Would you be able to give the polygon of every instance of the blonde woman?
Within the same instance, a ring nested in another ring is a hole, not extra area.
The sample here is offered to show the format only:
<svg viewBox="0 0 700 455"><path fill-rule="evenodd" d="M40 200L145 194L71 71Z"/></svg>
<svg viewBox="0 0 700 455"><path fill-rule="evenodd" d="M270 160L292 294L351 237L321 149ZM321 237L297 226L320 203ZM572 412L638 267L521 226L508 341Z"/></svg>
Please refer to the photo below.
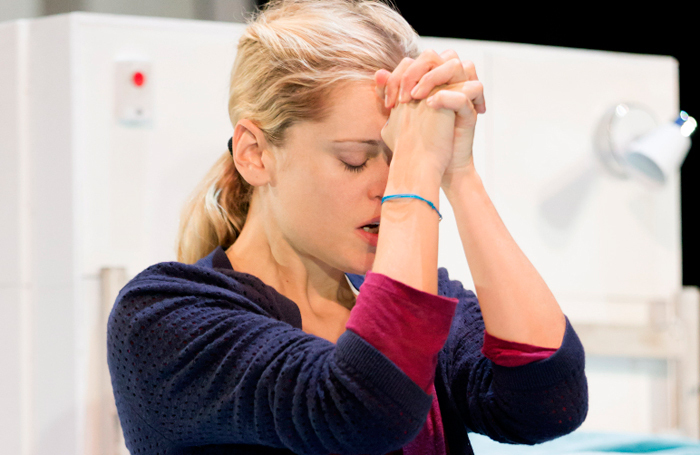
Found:
<svg viewBox="0 0 700 455"><path fill-rule="evenodd" d="M274 1L251 22L239 43L231 78L229 108L233 129L230 150L219 159L182 215L178 262L156 264L137 275L120 293L108 323L109 363L118 410L128 448L135 454L472 454L467 432L479 432L503 442L533 444L571 432L581 424L588 409L582 345L544 282L512 239L486 194L472 162L472 141L477 115L486 111L482 88L472 64L460 61L455 52L418 51L415 32L391 7L371 0ZM479 299L437 266L440 187L451 203Z"/></svg>

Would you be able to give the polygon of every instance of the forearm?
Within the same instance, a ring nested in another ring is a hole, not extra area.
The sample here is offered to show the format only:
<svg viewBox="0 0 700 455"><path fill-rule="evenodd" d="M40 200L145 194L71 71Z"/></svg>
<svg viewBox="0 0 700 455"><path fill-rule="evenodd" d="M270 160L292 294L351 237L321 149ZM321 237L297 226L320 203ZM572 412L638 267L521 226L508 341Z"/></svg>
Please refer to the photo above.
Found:
<svg viewBox="0 0 700 455"><path fill-rule="evenodd" d="M542 278L518 246L506 228L486 192L481 180L475 170L451 178L449 188L443 188L454 212L459 232L474 283L486 329L490 335L506 340L552 348L558 348L561 344L565 329L565 318L556 300Z"/></svg>
<svg viewBox="0 0 700 455"><path fill-rule="evenodd" d="M410 198L387 201L382 205L380 230L375 260L372 268L373 272L383 274L414 288L437 295L438 214L424 201ZM416 194L432 202L437 206L439 199L440 174L436 172L429 166L419 166L414 163L393 162L390 171L385 195L408 193Z"/></svg>

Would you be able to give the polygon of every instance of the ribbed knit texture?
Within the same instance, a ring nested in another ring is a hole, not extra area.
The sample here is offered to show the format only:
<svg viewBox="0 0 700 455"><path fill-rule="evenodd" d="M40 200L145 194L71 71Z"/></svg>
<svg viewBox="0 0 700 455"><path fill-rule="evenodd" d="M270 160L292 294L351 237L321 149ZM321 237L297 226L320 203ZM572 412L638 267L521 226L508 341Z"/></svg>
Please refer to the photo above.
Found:
<svg viewBox="0 0 700 455"><path fill-rule="evenodd" d="M219 249L196 265L161 263L146 269L122 289L110 317L108 331L108 360L116 401L128 448L134 454L290 454L384 454L408 444L422 428L433 400L387 357L352 331L346 331L335 344L303 332L297 305L255 277L227 269ZM480 353L484 329L475 295L447 277L447 270L439 269L439 294L459 300L447 341L438 356L435 387L451 455L471 453L466 430L482 432L499 441L532 443L544 441L572 431L582 422L588 408L582 346L568 323L563 346L548 359L516 368L498 367Z"/></svg>

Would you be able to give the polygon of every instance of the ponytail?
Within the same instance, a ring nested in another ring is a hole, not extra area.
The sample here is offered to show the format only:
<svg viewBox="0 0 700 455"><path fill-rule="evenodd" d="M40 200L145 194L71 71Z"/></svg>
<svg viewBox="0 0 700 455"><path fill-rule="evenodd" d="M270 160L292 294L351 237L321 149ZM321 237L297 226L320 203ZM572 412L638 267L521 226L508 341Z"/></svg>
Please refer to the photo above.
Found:
<svg viewBox="0 0 700 455"><path fill-rule="evenodd" d="M244 180L238 172L228 150L215 163L195 190L192 197L184 207L181 216L177 245L177 261L185 263L193 263L207 255L218 246L228 248L238 237L244 225L253 191L253 187Z"/></svg>

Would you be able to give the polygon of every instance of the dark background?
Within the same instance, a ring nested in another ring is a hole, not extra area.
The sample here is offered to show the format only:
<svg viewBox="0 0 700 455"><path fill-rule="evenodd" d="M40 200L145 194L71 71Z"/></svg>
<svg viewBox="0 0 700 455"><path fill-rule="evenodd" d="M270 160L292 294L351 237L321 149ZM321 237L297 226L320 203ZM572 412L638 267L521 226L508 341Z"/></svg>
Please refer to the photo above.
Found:
<svg viewBox="0 0 700 455"><path fill-rule="evenodd" d="M672 56L679 60L680 108L700 120L700 106L697 83L700 73L696 59L698 54L697 17L681 3L648 4L625 2L626 7L609 1L605 8L590 2L566 3L550 9L530 2L523 6L512 6L511 2L490 2L479 4L472 2L423 2L394 0L395 6L420 35L521 43ZM683 285L700 286L699 233L700 218L696 216L698 195L700 191L696 176L700 167L699 147L695 146L690 151L681 169L682 233L683 257ZM266 2L259 0L257 5L261 6Z"/></svg>

